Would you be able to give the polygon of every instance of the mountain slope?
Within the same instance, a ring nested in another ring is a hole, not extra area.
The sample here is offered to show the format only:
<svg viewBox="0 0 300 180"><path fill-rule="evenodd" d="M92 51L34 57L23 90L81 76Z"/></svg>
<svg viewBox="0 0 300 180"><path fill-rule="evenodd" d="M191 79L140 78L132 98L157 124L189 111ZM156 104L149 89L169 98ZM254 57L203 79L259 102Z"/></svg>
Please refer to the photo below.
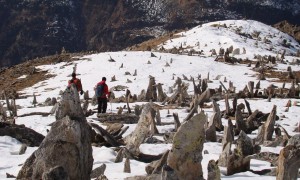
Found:
<svg viewBox="0 0 300 180"><path fill-rule="evenodd" d="M42 79L29 86L18 89L21 98L15 100L18 107L18 115L15 119L16 124L22 124L46 136L48 131L51 127L48 125L55 121L55 115L46 116L36 115L22 117L22 115L37 112L48 113L53 107L44 104L46 99L54 97L60 100L59 90L65 90L74 66L77 67L78 78L82 80L84 91L89 91L90 98L93 94L95 85L103 76L107 76L107 83L117 97L125 96L127 88L133 94L139 94L142 90L147 88L150 75L155 77L156 83L162 83L163 90L170 98L174 89L173 85L178 77L182 78L183 82L189 84L188 93L191 97L194 93L191 77L195 78L197 85L201 74L202 79L209 77L208 88L218 88L226 76L227 82L223 84L228 88L228 82L233 82L237 91L242 90L249 81L258 82L257 74L252 67L242 63L230 64L214 61L215 57L210 55L209 50L221 47L226 48L231 45L235 47L243 47L247 50L246 54L234 55L238 58L247 59L253 64L257 61L253 54L269 54L276 57L276 50L286 48L287 53L284 63L279 62L270 66L274 72L280 72L282 76L267 76L265 80L260 81L260 92L271 85L281 87L285 84L285 88L291 88L291 80L282 79L289 65L300 78L300 68L296 63L300 58L293 56L295 48L282 46L280 39L286 39L295 47L299 47L298 43L289 36L271 27L257 21L220 21L205 24L195 27L172 38L160 45L166 48L179 47L182 43L185 48L197 48L194 43L201 40L200 48L204 51L202 56L195 55L191 56L156 52L152 52L157 57L152 56L150 51L131 51L109 52L85 55L79 54L74 55L64 54L43 58L43 61L36 60L17 65L0 72L0 77L9 78L6 74L15 75L9 84L0 84L0 89L15 87L21 84L25 84L32 79L31 75L44 72L43 76L50 76L47 80ZM299 99L284 99L272 98L271 102L258 98L247 98L251 105L252 110L258 110L264 113L269 113L275 104L277 108L277 114L280 120L275 122L285 128L290 136L299 133L294 131L299 120ZM105 176L109 179L118 179L139 175L146 175L145 167L148 164L130 159L131 173L123 173L124 163L115 163L117 153L111 148L103 146L99 147L93 146L93 169L104 163L106 164ZM21 145L16 139L6 136L0 136L1 151L0 166L0 179L6 179L6 173L16 175L27 158L35 151L38 147L28 147L24 155L17 155ZM270 162L252 159L250 165L251 171L243 172L229 176L224 175L225 168L221 169L221 179L240 179L275 180L275 176L267 175L258 175L253 172L265 169L272 169ZM157 126L159 133L174 132L174 127L172 113L177 113L181 122L188 114L187 107L173 108L169 106L165 106L159 102L154 102L163 107L160 111L161 121L167 125ZM222 144L218 142L204 142L204 149L210 152L203 154L202 166L204 178L208 175L207 165L210 160L217 160L222 150ZM163 142L154 144L144 143L139 147L142 153L157 155L171 149L171 144ZM268 36L270 32L273 38L267 42L259 41L258 47L255 44L256 40L248 38L247 43L244 42L244 37L240 34L251 35L255 31L260 32L260 37ZM110 102L107 112L112 113L117 113L119 107L123 107L127 103L120 103ZM278 154L283 147L266 147L262 145L261 152L270 152ZM213 113L211 102L207 102L203 109L210 118ZM103 126L107 126L98 121L95 113L87 118L87 122L92 122ZM129 127L123 138L135 129L137 124L124 124ZM221 111L225 110L225 103L223 99L217 102ZM36 97L38 104L32 105L33 93ZM144 102L130 103L130 107L146 103L145 101ZM257 135L257 130L248 136L254 139ZM287 109L286 105L288 100L294 103ZM96 110L96 106L89 103L89 109ZM268 46L273 46L275 51L268 51ZM26 69L36 68L33 74ZM227 125L228 120L223 118L223 125ZM244 99L238 99L238 104L244 103ZM222 137L224 132L218 132L218 137ZM116 81L110 81L115 74ZM183 75L187 76L188 80L183 80ZM162 136L153 136L162 140ZM132 75L137 69L137 76ZM124 86L124 90L116 87ZM2 105L6 102L1 100ZM18 82L13 84L14 80Z"/></svg>
<svg viewBox="0 0 300 180"><path fill-rule="evenodd" d="M224 0L152 0L148 1L142 0L104 0L100 1L92 0L39 0L35 1L19 0L0 0L0 67L13 65L26 60L42 56L49 55L61 52L63 47L69 52L92 51L114 51L123 49L127 47L161 35L165 32L180 29L189 28L205 22L218 20L247 18L261 21L268 24L273 24L283 20L287 20L294 24L300 25L299 1L295 0L285 1L265 0L261 1L247 0L234 0L230 1Z"/></svg>
<svg viewBox="0 0 300 180"><path fill-rule="evenodd" d="M286 52L286 59L289 61L300 61L298 57L295 56L300 48L299 43L290 36L281 32L274 28L265 24L256 21L248 20L227 20L208 23L195 27L190 30L176 34L159 42L157 46L153 46L152 49L169 49L182 47L186 51L194 50L197 51L202 51L201 57L210 58L208 59L213 60L217 57L211 56L213 48L218 52L220 48L225 49L231 47L240 49L240 55L233 55L237 58L245 60L256 61L256 55L266 56L265 55L277 56L285 50ZM65 62L69 62L66 64L77 64L74 62L81 58L84 54L68 54L60 54L53 56L37 59L31 62L30 61L4 70L0 72L1 79L0 84L0 89L7 90L15 89L20 90L26 87L30 87L35 83L39 82L38 77L43 81L46 72L49 75L50 70L37 70L37 67L46 64L55 64ZM103 66L102 63L106 64L106 61L110 59L110 56L115 59L114 53L110 52L97 55L91 55L92 57L97 56L97 63L93 65L93 70L89 73L96 73L90 76L99 78L104 75L108 74L112 76L113 71L118 71L120 64L112 63L108 66ZM122 59L122 63L126 64L126 62L135 59L137 64L141 63L146 65L149 59L151 62L150 52L143 53L135 58L130 56L130 52L118 53L117 57ZM158 77L165 77L165 73L162 72L162 69L168 69L165 66L166 62L170 62L169 54L163 53L160 58L159 64L148 72L156 72ZM133 73L136 68L133 66L129 68L125 66L124 71L126 70ZM68 79L71 69L68 70L64 68L65 74L65 78ZM123 82L127 80L127 76L122 76ZM147 81L147 74L142 81ZM91 57L86 57L85 60L91 59ZM132 87L132 89L140 89L137 87ZM247 53L242 53L244 48ZM60 86L65 86L63 81ZM32 74L32 69L36 70ZM136 55L141 53L132 53ZM139 84L146 82L139 82Z"/></svg>

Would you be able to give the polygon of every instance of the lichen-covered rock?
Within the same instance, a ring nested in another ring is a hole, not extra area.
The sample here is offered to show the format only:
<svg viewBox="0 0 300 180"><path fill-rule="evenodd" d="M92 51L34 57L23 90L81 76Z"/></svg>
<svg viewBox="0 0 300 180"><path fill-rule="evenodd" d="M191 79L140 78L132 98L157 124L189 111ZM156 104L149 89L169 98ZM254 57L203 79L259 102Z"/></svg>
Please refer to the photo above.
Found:
<svg viewBox="0 0 300 180"><path fill-rule="evenodd" d="M159 174L150 174L152 175L143 176L139 176L127 177L123 179L125 180L160 180L161 178ZM167 179L170 180L172 179ZM98 180L97 178L96 180Z"/></svg>
<svg viewBox="0 0 300 180"><path fill-rule="evenodd" d="M239 152L241 152L244 157L250 155L252 155L254 152L252 141L252 139L251 138L247 136L245 132L241 131L237 140L237 148Z"/></svg>
<svg viewBox="0 0 300 180"><path fill-rule="evenodd" d="M39 146L43 140L44 138L45 137L41 134L29 128L24 125L10 124L11 123L0 122L0 136L9 136L14 138L26 145L29 146Z"/></svg>
<svg viewBox="0 0 300 180"><path fill-rule="evenodd" d="M258 133L256 140L257 143L262 144L265 142L263 141L272 141L272 136L274 132L274 127L276 119L276 110L277 106L275 105L274 105L272 110L268 117L266 122L259 128Z"/></svg>
<svg viewBox="0 0 300 180"><path fill-rule="evenodd" d="M216 160L210 160L207 167L208 173L208 175L207 180L218 180L222 179L219 177L221 176L219 167L218 166L215 161Z"/></svg>
<svg viewBox="0 0 300 180"><path fill-rule="evenodd" d="M215 125L210 122L207 129L205 131L205 135L206 133L205 138L206 136L206 141L212 142L216 142L217 141L216 130Z"/></svg>
<svg viewBox="0 0 300 180"><path fill-rule="evenodd" d="M162 170L162 167L167 163L167 159L169 152L169 150L165 152L161 158L161 159L154 161L153 161L145 167L145 169L148 175L149 174L160 174Z"/></svg>
<svg viewBox="0 0 300 180"><path fill-rule="evenodd" d="M242 131L246 132L247 130L246 123L243 119L242 112L243 107L244 109L244 104L239 104L236 109L235 115L236 125L236 129L237 133L236 135L240 133L240 131Z"/></svg>
<svg viewBox="0 0 300 180"><path fill-rule="evenodd" d="M219 158L218 165L225 167L227 167L228 158L231 153L231 145L234 139L233 125L231 120L229 118L228 122L228 126L225 126L224 131L224 133L222 141L222 152Z"/></svg>
<svg viewBox="0 0 300 180"><path fill-rule="evenodd" d="M249 155L251 155L254 153L252 141L243 131L240 131L239 138L238 136L236 149L231 153L230 150L230 143L226 144L229 145L223 151L219 159L220 165L228 167L227 168L227 175L231 175L237 173L246 171L250 170L250 160L251 160Z"/></svg>
<svg viewBox="0 0 300 180"><path fill-rule="evenodd" d="M56 176L58 174L66 174L65 178L72 180L85 180L89 179L93 164L91 141L91 134L92 130L82 112L78 93L74 86L64 92L62 96L61 106L58 108L57 119L52 125L51 129L39 147L26 161L18 174L17 179L41 179L45 176L50 178ZM60 167L62 168L55 168Z"/></svg>
<svg viewBox="0 0 300 180"><path fill-rule="evenodd" d="M226 145L229 143L232 143L234 139L234 131L232 122L229 118L228 123L228 127L227 125L224 129L224 133L222 141L222 150L224 150Z"/></svg>
<svg viewBox="0 0 300 180"><path fill-rule="evenodd" d="M55 166L57 167L51 168L48 172L44 172L42 178L44 180L69 180L69 177L67 173L62 166Z"/></svg>
<svg viewBox="0 0 300 180"><path fill-rule="evenodd" d="M207 121L207 118L203 111L201 113L193 117L189 120L183 123L178 130L174 137L172 149L170 150L167 161L167 165L171 167L175 172L179 180L180 179L185 179L187 180L196 179L200 180L203 179L202 164L201 166L202 156L203 144L205 140L205 134L204 125Z"/></svg>
<svg viewBox="0 0 300 180"><path fill-rule="evenodd" d="M68 115L71 119L79 119L83 117L84 117L84 113L82 108L81 108L79 95L77 90L74 84L72 84L70 88L68 88L64 91L62 95L62 99L56 112L56 116L55 114L56 120L59 120Z"/></svg>
<svg viewBox="0 0 300 180"><path fill-rule="evenodd" d="M123 172L126 173L131 173L130 160L129 158L126 158L124 165L124 169Z"/></svg>
<svg viewBox="0 0 300 180"><path fill-rule="evenodd" d="M176 171L169 166L168 165L164 165L162 169L161 178L161 180L179 180L178 175L177 177Z"/></svg>
<svg viewBox="0 0 300 180"><path fill-rule="evenodd" d="M227 167L229 156L232 154L231 149L231 142L229 142L223 145L223 149L218 161L218 165L225 167Z"/></svg>
<svg viewBox="0 0 300 180"><path fill-rule="evenodd" d="M276 179L279 180L284 180L286 179L291 180L295 180L298 178L298 174L300 166L300 148L293 145L287 145L287 146L283 148L280 152L278 161L278 165Z"/></svg>
<svg viewBox="0 0 300 180"><path fill-rule="evenodd" d="M106 168L106 164L102 164L102 165L94 169L91 173L91 178L96 178L102 175L104 175L105 170Z"/></svg>
<svg viewBox="0 0 300 180"><path fill-rule="evenodd" d="M227 175L232 175L236 173L243 172L250 170L250 158L245 158L242 154L241 152L240 152L236 149L235 148L233 152L230 156L229 154L227 165Z"/></svg>
<svg viewBox="0 0 300 180"><path fill-rule="evenodd" d="M137 125L135 129L131 134L126 137L125 136L126 148L133 154L138 154L139 152L139 147L150 134L150 128L152 121L152 117L153 119L151 112L153 108L152 109L151 103L149 103L145 105L140 116L140 118Z"/></svg>
<svg viewBox="0 0 300 180"><path fill-rule="evenodd" d="M224 127L221 120L221 112L218 104L213 100L212 103L213 101L213 110L214 112L212 116L211 115L211 120L213 120L213 124L215 125L217 131L223 131L224 129Z"/></svg>
<svg viewBox="0 0 300 180"><path fill-rule="evenodd" d="M27 145L26 144L22 144L22 146L21 146L19 151L19 155L25 154L25 153L27 149Z"/></svg>
<svg viewBox="0 0 300 180"><path fill-rule="evenodd" d="M26 161L19 173L17 177L19 179L41 179L44 172L48 171L52 168L56 166L62 166L69 176L70 180L75 179L85 180L90 178L90 174L92 169L93 162L92 151L90 136L91 129L86 120L72 120L68 117L66 117L58 121L53 124L51 129L40 146Z"/></svg>
<svg viewBox="0 0 300 180"><path fill-rule="evenodd" d="M300 134L297 134L295 135L288 140L287 147L289 145L293 145L297 147L298 148L300 148Z"/></svg>

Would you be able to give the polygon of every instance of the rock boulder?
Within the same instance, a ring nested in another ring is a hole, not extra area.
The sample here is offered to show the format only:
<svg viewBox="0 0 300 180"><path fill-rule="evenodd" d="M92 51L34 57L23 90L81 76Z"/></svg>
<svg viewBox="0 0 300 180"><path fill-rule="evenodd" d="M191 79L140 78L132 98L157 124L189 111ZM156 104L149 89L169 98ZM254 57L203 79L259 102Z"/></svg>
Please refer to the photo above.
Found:
<svg viewBox="0 0 300 180"><path fill-rule="evenodd" d="M205 133L204 126L207 121L207 118L203 111L201 113L193 117L189 120L183 123L179 128L174 137L173 142L172 148L169 153L167 161L167 165L171 167L175 172L179 180L180 179L184 179L189 180L196 179L200 180L203 179L202 164L201 166L202 156L203 144L205 140Z"/></svg>

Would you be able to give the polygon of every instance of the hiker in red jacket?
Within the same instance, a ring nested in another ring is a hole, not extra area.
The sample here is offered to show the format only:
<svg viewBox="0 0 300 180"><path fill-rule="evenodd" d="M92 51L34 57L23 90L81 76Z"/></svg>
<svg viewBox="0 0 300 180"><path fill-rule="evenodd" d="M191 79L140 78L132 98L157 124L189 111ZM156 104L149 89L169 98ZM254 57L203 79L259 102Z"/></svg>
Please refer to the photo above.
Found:
<svg viewBox="0 0 300 180"><path fill-rule="evenodd" d="M71 86L71 84L75 84L77 90L82 96L83 92L82 85L80 79L76 78L76 73L72 73L72 79L68 81L68 88L72 87Z"/></svg>
<svg viewBox="0 0 300 180"><path fill-rule="evenodd" d="M98 106L98 113L106 113L108 99L110 94L108 90L108 87L106 83L105 84L106 80L106 77L102 77L102 81L101 81L96 85L95 90L97 98Z"/></svg>

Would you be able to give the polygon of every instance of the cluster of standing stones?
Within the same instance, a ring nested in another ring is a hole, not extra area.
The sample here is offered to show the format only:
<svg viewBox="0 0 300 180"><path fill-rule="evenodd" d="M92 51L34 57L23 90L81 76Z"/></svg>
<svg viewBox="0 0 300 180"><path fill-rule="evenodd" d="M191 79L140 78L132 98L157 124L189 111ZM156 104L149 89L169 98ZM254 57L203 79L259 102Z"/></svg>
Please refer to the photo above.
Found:
<svg viewBox="0 0 300 180"><path fill-rule="evenodd" d="M20 150L20 154L26 152L26 146L40 146L24 163L16 178L21 179L41 179L54 180L80 179L84 180L92 178L105 179L105 163L93 170L92 145L113 147L117 152L115 163L124 162L124 172L131 173L130 159L149 163L146 168L147 176L135 176L126 179L159 179L166 180L189 179L200 179L216 180L221 178L221 172L219 166L226 168L225 175L232 175L239 172L250 171L262 175L271 175L276 176L278 180L282 179L295 179L299 176L300 158L300 135L290 136L284 128L276 123L279 118L276 113L277 108L275 104L270 113L265 114L258 110L252 111L249 103L245 98L267 98L270 102L272 98L299 98L299 90L298 80L294 75L290 67L285 74L292 84L290 89L271 86L263 91L260 87L260 80L254 87L254 82L249 82L242 91L236 92L233 82L229 82L229 88L225 88L226 78L220 83L220 87L216 89L209 89L208 85L210 82L209 75L202 79L200 75L196 79L183 76L183 80L193 82L194 94L190 96L187 92L189 85L178 77L175 81L174 86L169 88L170 98L163 91L161 83L156 83L154 77L150 76L147 90L143 90L139 95L132 95L128 89L125 97L115 98L111 101L118 102L126 102L127 106L119 108L117 114L107 113L98 116L100 122L106 123L107 128L105 129L94 123L87 122L86 117L94 113L94 110L88 110L89 103L95 103L95 97L90 98L87 91L84 95L84 103L81 102L77 91L74 86L62 92L60 103L55 99L49 99L43 104L54 105L50 113L33 113L43 115L55 114L56 119L46 137L37 133L22 125L17 125L13 123L7 123L6 111L11 112L11 117L17 117L17 109L14 98L10 103L6 96L7 109L0 102L0 136L9 135L23 142L25 146ZM166 123L161 122L160 111L161 107L169 109L180 106L189 108L187 117L180 122L177 113L173 113L174 121L174 131L162 134L158 132L157 127ZM218 160L210 160L208 166L208 176L203 178L202 161L203 142L222 142L222 152ZM139 148L142 143L172 143L172 148L166 152L159 155L148 155L140 152ZM274 168L255 171L250 169L250 159L268 160ZM284 146L279 154L260 152L260 145L271 147ZM263 75L267 68L264 61L270 61L262 58L255 66L254 70ZM213 114L209 119L203 110L208 101L212 102ZM135 130L126 137L121 137L129 128L123 124L137 123ZM136 105L132 111L128 103L141 101L149 102L142 106ZM224 99L226 109L221 111L216 101ZM258 129L257 138L253 139L246 135ZM226 127L222 123L222 117L228 121ZM238 99L244 99L245 103L236 104ZM164 141L157 139L155 135L163 136ZM287 104L287 111L292 104L290 100ZM224 133L222 137L217 135L216 131ZM33 106L38 104L34 95ZM162 102L162 107L152 102ZM294 130L300 133L300 125ZM235 120L234 126L231 120ZM232 105L229 104L232 98ZM126 108L128 112L123 112Z"/></svg>

